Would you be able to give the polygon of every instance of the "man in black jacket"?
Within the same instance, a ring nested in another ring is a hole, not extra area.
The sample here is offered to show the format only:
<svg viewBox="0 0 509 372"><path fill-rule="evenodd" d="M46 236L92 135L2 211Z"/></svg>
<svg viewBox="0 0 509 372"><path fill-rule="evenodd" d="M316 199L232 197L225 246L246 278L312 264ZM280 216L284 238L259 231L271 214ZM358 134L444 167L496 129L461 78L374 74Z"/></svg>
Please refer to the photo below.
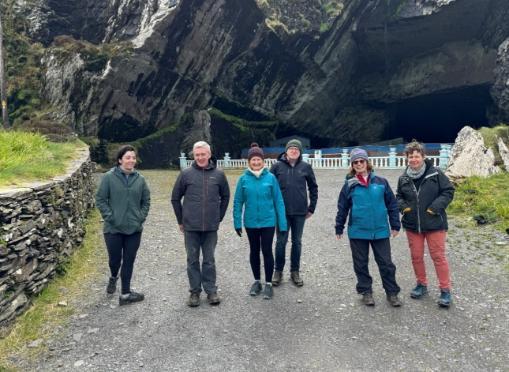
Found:
<svg viewBox="0 0 509 372"><path fill-rule="evenodd" d="M199 141L193 145L193 151L194 161L191 167L182 171L177 179L172 192L171 201L180 229L185 234L185 244L187 255L187 270L191 293L187 304L192 307L199 306L202 287L207 294L208 302L212 305L220 304L220 300L217 294L215 261L214 253L217 242L217 232L220 223L225 215L228 206L230 194L228 182L223 171L216 168L215 164L211 160L210 146L205 141ZM202 251L203 260L200 271L200 250ZM183 205L181 201L184 197Z"/></svg>
<svg viewBox="0 0 509 372"><path fill-rule="evenodd" d="M302 145L300 141L296 139L291 139L286 146L286 151L279 156L277 162L272 166L271 171L277 178L282 192L285 204L286 216L288 224L288 231L277 231L276 254L275 270L272 282L274 286L278 286L282 280L282 274L285 263L285 250L290 230L292 235L292 243L290 259L291 263L290 269L291 275L291 280L298 286L303 286L303 281L299 273L303 230L305 221L307 218L311 217L315 209L318 197L318 188L312 167L307 163L302 161ZM309 203L308 200L308 191L309 193Z"/></svg>

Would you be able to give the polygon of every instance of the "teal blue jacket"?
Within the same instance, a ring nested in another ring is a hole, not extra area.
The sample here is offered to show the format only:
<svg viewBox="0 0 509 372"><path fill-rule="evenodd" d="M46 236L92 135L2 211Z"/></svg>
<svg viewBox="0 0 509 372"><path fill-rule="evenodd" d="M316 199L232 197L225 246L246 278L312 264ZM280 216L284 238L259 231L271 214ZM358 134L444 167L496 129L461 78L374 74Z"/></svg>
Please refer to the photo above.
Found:
<svg viewBox="0 0 509 372"><path fill-rule="evenodd" d="M399 213L396 199L386 179L375 175L371 172L369 176L369 186L362 185L355 176L347 176L338 200L338 210L336 218L336 235L342 235L345 223L348 216L348 237L351 239L360 239L373 240L389 238L391 230L399 231L401 226L399 218Z"/></svg>
<svg viewBox="0 0 509 372"><path fill-rule="evenodd" d="M104 220L104 233L114 233L131 234L142 231L142 226L148 214L150 206L150 191L143 176L135 171L127 177L122 173L119 167L114 167L103 176L96 194L96 204Z"/></svg>
<svg viewBox="0 0 509 372"><path fill-rule="evenodd" d="M287 231L287 223L284 202L278 182L274 175L264 168L258 179L249 169L245 171L238 181L234 198L233 215L235 229L240 229L243 225L248 228L258 228L278 226L280 231ZM243 215L243 224L242 221L242 213Z"/></svg>

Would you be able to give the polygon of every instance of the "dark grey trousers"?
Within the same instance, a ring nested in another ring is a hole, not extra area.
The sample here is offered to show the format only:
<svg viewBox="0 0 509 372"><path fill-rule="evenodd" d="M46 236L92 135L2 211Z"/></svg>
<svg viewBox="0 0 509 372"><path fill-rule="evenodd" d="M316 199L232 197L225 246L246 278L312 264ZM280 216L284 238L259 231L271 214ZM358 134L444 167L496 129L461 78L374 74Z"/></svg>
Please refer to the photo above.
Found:
<svg viewBox="0 0 509 372"><path fill-rule="evenodd" d="M216 273L214 253L217 242L217 231L185 231L185 244L187 255L187 270L190 286L190 292L199 293L203 290L208 294L217 293L216 280ZM200 250L202 253L202 263L200 271Z"/></svg>

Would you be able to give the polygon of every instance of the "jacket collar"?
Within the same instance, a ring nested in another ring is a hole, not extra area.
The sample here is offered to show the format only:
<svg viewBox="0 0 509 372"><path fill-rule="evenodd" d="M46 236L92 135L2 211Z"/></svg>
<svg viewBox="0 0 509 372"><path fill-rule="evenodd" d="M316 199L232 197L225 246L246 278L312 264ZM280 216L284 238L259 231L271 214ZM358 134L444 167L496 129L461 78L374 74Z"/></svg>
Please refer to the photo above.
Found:
<svg viewBox="0 0 509 372"><path fill-rule="evenodd" d="M204 168L199 167L195 161L192 162L192 167L199 170L211 170L216 168L216 165L212 158L208 160L210 161L209 162L208 165Z"/></svg>
<svg viewBox="0 0 509 372"><path fill-rule="evenodd" d="M291 165L286 156L286 152L282 152L278 157L277 160L285 163L291 166ZM301 163L302 157L302 153L301 153L295 164L296 166L300 161Z"/></svg>

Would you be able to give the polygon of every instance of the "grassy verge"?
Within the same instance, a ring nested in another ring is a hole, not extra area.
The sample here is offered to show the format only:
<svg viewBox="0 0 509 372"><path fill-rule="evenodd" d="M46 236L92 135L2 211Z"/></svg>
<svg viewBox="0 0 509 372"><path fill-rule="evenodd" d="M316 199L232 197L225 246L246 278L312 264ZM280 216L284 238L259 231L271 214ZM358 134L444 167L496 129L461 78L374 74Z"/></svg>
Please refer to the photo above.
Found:
<svg viewBox="0 0 509 372"><path fill-rule="evenodd" d="M64 143L56 143L50 142L44 137L38 134L32 133L13 131L0 131L0 186L16 185L20 185L24 182L49 179L57 175L64 173L68 162L74 158L77 149L82 148L87 145L78 140Z"/></svg>
<svg viewBox="0 0 509 372"><path fill-rule="evenodd" d="M32 307L24 314L18 318L12 330L5 338L0 340L0 371L5 370L9 371L16 370L10 357L32 358L47 350L43 341L39 346L31 348L26 346L34 340L46 340L51 336L55 336L59 326L65 325L75 310L72 300L81 296L85 288L90 287L90 283L99 275L105 261L105 251L102 247L100 215L96 209L89 216L86 228L86 235L82 247L74 252L70 259L63 267L65 274L54 279L33 301ZM60 301L66 301L68 306L57 306Z"/></svg>
<svg viewBox="0 0 509 372"><path fill-rule="evenodd" d="M457 187L454 199L448 209L448 213L462 220L470 228L475 228L476 222L475 218L483 217L487 223L492 224L495 228L503 233L509 233L509 173L503 173L488 178L472 177L467 179ZM505 270L509 273L509 245L499 244L494 240L490 254L502 262Z"/></svg>

